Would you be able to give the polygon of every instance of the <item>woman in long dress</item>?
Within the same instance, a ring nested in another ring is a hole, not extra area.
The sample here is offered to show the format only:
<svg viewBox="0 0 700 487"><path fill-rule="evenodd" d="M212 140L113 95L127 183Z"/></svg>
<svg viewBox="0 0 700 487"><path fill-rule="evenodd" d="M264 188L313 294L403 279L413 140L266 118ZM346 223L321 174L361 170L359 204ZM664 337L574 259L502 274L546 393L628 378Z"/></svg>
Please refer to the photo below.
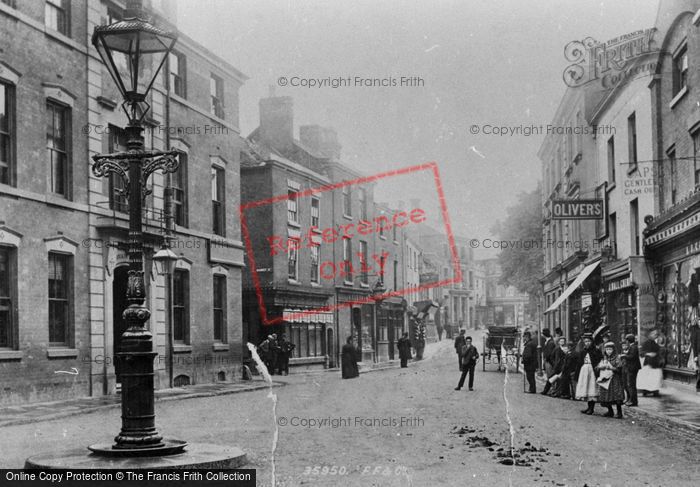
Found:
<svg viewBox="0 0 700 487"><path fill-rule="evenodd" d="M655 396L659 396L659 390L662 386L663 380L663 374L661 362L660 348L656 341L658 334L656 329L649 331L648 339L645 341L640 350L640 355L644 357L643 367L638 374L636 384L637 389L642 391L643 395L646 396L650 393Z"/></svg>
<svg viewBox="0 0 700 487"><path fill-rule="evenodd" d="M358 353L357 350L353 344L353 339L351 335L346 339L346 344L342 346L341 355L341 364L342 378L344 379L359 377L359 371L357 363L357 357Z"/></svg>
<svg viewBox="0 0 700 487"><path fill-rule="evenodd" d="M598 399L601 404L608 408L608 412L603 416L610 417L614 416L612 405L616 405L618 420L623 418L621 406L625 398L625 394L622 373L622 361L615 351L615 346L613 342L607 342L604 346L604 355L597 367L599 374L598 382L599 386L599 395Z"/></svg>
<svg viewBox="0 0 700 487"><path fill-rule="evenodd" d="M599 390L597 382L597 373L596 368L602 357L600 352L593 344L592 333L585 333L582 338L583 340L583 349L578 353L577 374L576 399L586 401L588 405L587 409L581 411L583 414L592 415L594 411L595 402L598 400Z"/></svg>

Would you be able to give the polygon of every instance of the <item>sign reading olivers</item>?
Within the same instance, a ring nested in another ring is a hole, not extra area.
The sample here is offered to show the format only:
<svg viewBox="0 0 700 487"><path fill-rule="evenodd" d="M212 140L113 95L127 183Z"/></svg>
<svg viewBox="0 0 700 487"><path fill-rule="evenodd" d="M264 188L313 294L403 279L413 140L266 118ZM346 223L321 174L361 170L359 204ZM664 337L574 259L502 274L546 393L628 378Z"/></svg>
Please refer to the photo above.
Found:
<svg viewBox="0 0 700 487"><path fill-rule="evenodd" d="M653 36L657 28L651 28L626 34L602 43L588 37L581 41L571 41L565 47L564 52L566 60L572 63L564 70L563 79L567 86L578 87L599 80L604 90L612 89L619 83L633 79L641 75L651 75L656 69L656 62L651 58L647 61L643 58L649 55L658 53L659 49L653 45Z"/></svg>
<svg viewBox="0 0 700 487"><path fill-rule="evenodd" d="M555 220L594 220L603 219L604 213L604 201L592 199L588 200L553 200L552 205L551 218Z"/></svg>

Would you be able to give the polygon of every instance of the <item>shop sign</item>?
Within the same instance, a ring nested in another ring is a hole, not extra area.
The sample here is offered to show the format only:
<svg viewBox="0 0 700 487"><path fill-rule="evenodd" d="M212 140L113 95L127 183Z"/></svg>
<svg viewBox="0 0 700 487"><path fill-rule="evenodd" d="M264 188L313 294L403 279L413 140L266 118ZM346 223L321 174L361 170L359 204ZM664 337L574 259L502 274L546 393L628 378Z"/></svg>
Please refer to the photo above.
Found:
<svg viewBox="0 0 700 487"><path fill-rule="evenodd" d="M581 308L584 309L589 307L592 306L592 294L590 293L583 293L581 296Z"/></svg>
<svg viewBox="0 0 700 487"><path fill-rule="evenodd" d="M633 284L631 277L628 277L623 279L617 280L607 283L606 288L607 286L607 292L612 292L616 291L632 286Z"/></svg>
<svg viewBox="0 0 700 487"><path fill-rule="evenodd" d="M575 200L553 200L551 216L553 220L598 220L604 218L604 200L600 199L579 199Z"/></svg>

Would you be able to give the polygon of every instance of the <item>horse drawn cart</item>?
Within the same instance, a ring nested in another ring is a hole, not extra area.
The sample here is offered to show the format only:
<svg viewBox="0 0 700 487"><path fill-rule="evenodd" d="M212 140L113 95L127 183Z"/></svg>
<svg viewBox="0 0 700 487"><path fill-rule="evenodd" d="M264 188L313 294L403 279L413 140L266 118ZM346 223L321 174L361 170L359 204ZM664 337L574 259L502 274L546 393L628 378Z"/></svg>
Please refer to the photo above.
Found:
<svg viewBox="0 0 700 487"><path fill-rule="evenodd" d="M492 354L495 352L499 372L503 366L504 371L510 365L514 365L516 373L519 369L520 353L520 334L517 327L501 326L489 326L487 335L483 337L484 343L482 357L483 367L483 371L486 371L486 362L492 363Z"/></svg>

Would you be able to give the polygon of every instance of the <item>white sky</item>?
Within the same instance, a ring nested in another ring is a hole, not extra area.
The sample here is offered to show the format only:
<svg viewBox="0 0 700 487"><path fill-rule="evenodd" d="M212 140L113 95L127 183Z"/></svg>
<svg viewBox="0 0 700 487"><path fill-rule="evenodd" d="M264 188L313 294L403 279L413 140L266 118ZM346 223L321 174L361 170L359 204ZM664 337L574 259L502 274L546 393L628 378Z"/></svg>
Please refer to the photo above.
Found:
<svg viewBox="0 0 700 487"><path fill-rule="evenodd" d="M394 0L312 1L248 0L177 0L179 28L249 76L240 94L242 136L247 136L258 124L258 101L269 94L269 86L276 85L276 94L294 97L296 137L299 125L318 123L336 128L342 145L342 160L367 174L432 161L439 163L454 232L477 239L496 237L490 232L493 222L504 217L506 208L514 204L518 191L534 189L541 173L537 154L543 135L502 137L469 134L470 125L548 125L565 89L561 74L567 65L563 52L566 43L590 36L602 41L654 25L658 2L654 0L611 0L607 1L563 0L467 0L402 1ZM359 77L418 76L424 79L424 87L350 88L325 88L279 87L278 77ZM380 199L435 198L433 185L428 188L397 185Z"/></svg>

